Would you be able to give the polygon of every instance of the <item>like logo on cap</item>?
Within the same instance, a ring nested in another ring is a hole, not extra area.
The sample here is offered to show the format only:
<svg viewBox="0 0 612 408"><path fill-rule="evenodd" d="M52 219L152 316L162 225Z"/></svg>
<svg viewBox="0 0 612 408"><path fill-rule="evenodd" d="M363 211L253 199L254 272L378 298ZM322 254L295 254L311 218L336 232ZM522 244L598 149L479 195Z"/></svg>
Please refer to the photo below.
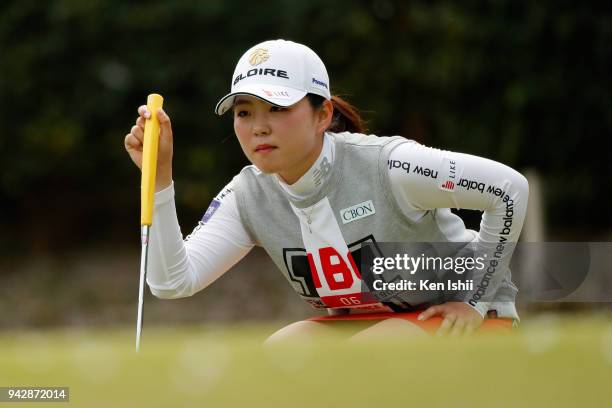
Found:
<svg viewBox="0 0 612 408"><path fill-rule="evenodd" d="M258 44L247 51L239 60L232 77L231 92L222 98L216 106L215 111L220 116L232 108L236 95L248 95L257 97L271 104L284 107L295 104L307 94L312 93L331 99L328 74L323 63L316 53L304 45L284 40L273 40Z"/></svg>

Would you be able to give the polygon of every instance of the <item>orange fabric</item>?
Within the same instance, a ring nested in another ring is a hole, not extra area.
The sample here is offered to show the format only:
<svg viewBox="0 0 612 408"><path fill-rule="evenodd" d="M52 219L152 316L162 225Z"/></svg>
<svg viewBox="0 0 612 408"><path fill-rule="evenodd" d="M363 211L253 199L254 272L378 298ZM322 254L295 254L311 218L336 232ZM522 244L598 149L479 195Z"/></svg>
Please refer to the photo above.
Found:
<svg viewBox="0 0 612 408"><path fill-rule="evenodd" d="M329 316L320 316L312 317L306 320L322 322L345 321L356 321L379 320L384 320L390 318L398 318L406 320L417 325L429 333L434 334L441 324L444 318L438 316L432 317L425 321L419 321L417 318L421 312L414 312L398 313L394 312L382 313L369 313ZM509 318L486 318L478 331L505 330L511 330L513 327L513 319Z"/></svg>

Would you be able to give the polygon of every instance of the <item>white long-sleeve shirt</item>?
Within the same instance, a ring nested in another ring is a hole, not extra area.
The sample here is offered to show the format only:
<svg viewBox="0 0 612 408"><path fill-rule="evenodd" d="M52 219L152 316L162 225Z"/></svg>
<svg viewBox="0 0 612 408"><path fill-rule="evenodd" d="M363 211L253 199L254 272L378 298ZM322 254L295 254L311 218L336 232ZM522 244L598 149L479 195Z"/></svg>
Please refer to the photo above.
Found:
<svg viewBox="0 0 612 408"><path fill-rule="evenodd" d="M481 210L483 214L477 240L482 243L496 245L502 238L510 242L517 242L527 207L528 187L526 179L513 169L494 161L471 155L440 150L413 143L403 143L394 148L389 157L389 172L393 194L405 215L412 220L417 220L429 210L440 208L459 208ZM202 220L189 236L183 240L176 214L173 185L155 194L155 209L150 241L150 254L147 282L155 296L162 298L177 298L190 296L209 285L246 255L255 245L240 218L232 180L213 200ZM326 177L325 167L334 161L334 145L326 133L321 154L311 168L294 185L288 185L278 178L279 183L287 193L296 197L302 197L313 191ZM509 209L513 215L511 228L504 230ZM483 313L487 309L480 307L479 312ZM441 185L440 180L448 180Z"/></svg>

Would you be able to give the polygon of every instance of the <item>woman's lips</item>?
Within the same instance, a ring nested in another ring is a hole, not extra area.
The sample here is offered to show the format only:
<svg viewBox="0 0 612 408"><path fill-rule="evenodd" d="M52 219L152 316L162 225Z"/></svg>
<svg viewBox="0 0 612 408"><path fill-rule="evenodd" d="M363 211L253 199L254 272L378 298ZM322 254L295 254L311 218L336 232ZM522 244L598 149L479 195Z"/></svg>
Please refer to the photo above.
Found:
<svg viewBox="0 0 612 408"><path fill-rule="evenodd" d="M266 153L276 149L276 146L269 145L265 144L261 145L258 145L255 150L256 153Z"/></svg>

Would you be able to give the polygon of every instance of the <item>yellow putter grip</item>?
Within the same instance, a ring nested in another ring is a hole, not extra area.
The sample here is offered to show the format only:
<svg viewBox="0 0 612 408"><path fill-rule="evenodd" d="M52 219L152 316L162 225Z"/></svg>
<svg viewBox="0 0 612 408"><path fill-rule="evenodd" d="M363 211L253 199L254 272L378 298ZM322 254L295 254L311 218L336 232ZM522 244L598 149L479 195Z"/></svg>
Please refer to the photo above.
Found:
<svg viewBox="0 0 612 408"><path fill-rule="evenodd" d="M142 162L141 195L141 226L152 224L156 175L158 151L160 127L157 113L158 109L162 107L163 101L162 95L154 94L149 94L147 100L147 108L151 115L145 122Z"/></svg>

